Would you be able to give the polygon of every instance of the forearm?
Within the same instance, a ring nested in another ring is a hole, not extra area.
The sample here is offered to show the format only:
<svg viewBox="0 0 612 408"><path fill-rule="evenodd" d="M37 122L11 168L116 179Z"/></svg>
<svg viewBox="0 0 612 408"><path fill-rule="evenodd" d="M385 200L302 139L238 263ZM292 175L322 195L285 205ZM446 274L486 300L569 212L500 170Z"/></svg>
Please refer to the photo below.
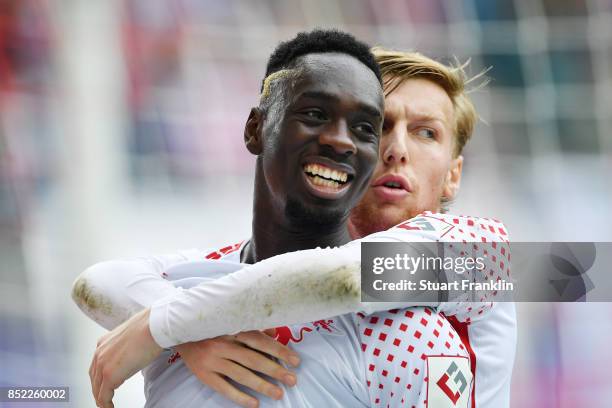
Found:
<svg viewBox="0 0 612 408"><path fill-rule="evenodd" d="M430 294L417 291L399 302L361 302L361 243L353 243L340 248L307 250L279 255L250 266L212 282L207 282L171 296L152 307L150 323L153 337L163 347L249 330L258 330L273 327L314 321L348 313L359 312L372 313L391 309L418 306L440 307L449 315L460 314L469 317L482 311L468 299L469 292L463 293L451 303L432 301ZM421 268L412 275L412 280L424 279L435 280L431 270ZM421 243L413 243L403 240L414 258L422 255ZM383 234L370 238L374 242L399 242L397 238ZM445 256L464 257L460 245L447 249ZM444 274L449 274L443 282L457 274L451 270L443 270ZM421 236L420 241L434 241Z"/></svg>
<svg viewBox="0 0 612 408"><path fill-rule="evenodd" d="M113 329L139 311L150 306L156 301L172 294L179 290L161 276L163 264L156 262L154 258L147 259L143 258L131 260L121 260L102 262L94 265L85 270L74 282L72 290L72 297L76 304L87 316L107 329Z"/></svg>
<svg viewBox="0 0 612 408"><path fill-rule="evenodd" d="M168 347L178 344L247 330L260 329L313 320L348 312L358 304L360 296L359 261L351 252L338 249L319 249L295 252L273 257L211 282L204 283L179 293L153 306L150 323L153 336L161 346Z"/></svg>
<svg viewBox="0 0 612 408"><path fill-rule="evenodd" d="M347 247L307 250L280 255L249 266L212 282L207 282L180 292L152 306L150 323L152 336L163 347L249 330L256 330L285 325L314 321L347 313L361 311L373 312L401 306L406 307L414 304L404 303L361 303L360 245L353 245Z"/></svg>

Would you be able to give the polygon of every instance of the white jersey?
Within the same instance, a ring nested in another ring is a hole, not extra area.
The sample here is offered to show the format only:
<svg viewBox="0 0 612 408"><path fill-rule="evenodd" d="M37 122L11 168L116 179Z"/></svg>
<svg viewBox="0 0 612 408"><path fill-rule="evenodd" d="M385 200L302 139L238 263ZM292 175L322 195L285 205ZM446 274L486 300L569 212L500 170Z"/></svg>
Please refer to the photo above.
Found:
<svg viewBox="0 0 612 408"><path fill-rule="evenodd" d="M284 392L283 399L278 402L257 394L261 407L311 407L428 406L427 398L437 400L436 407L468 407L472 385L468 350L463 344L458 334L445 318L429 308L414 308L373 314L348 314L305 324L277 327L277 340L292 347L301 357L301 364L296 370L298 385L290 388L278 383ZM179 354L167 349L153 364L143 371L145 378L146 407L197 407L208 406L231 407L237 406L202 384L183 363ZM197 264L178 264L165 270L164 277L179 287L187 288L232 272L230 264L237 270L247 266L239 262L241 245L234 245L206 254L201 252L201 259L209 259ZM218 263L224 264L220 273ZM190 257L198 254L190 251Z"/></svg>
<svg viewBox="0 0 612 408"><path fill-rule="evenodd" d="M494 302L466 303L443 303L436 309L446 316L461 337L469 352L474 380L474 395L472 407L483 408L498 408L509 407L510 387L516 347L517 333L515 304L511 302ZM367 241L400 242L429 241L470 244L474 255L482 255L485 251L489 261L487 271L488 279L510 278L510 253L508 231L502 223L493 219L426 212L389 230L372 235L372 239L365 237ZM484 246L477 244L486 242L491 244Z"/></svg>
<svg viewBox="0 0 612 408"><path fill-rule="evenodd" d="M212 322L223 328L215 335L327 317L313 323L284 326L277 331L279 341L291 344L302 357L297 387L284 387L285 397L280 406L454 406L504 407L509 405L509 388L516 337L514 304L491 303L489 298L478 304L461 302L439 304L436 313L427 308L398 309L372 314L343 314L349 311L368 310L357 304L340 307L328 298L306 305L298 316L312 316L308 319L289 318L291 304L279 315L256 322L244 318L255 314L241 306L221 317L224 321ZM341 249L302 251L273 258L248 267L239 263L240 243L211 252L193 250L167 256L127 261L114 261L95 265L83 274L84 293L103 295L105 304L113 307L95 310L76 299L82 309L92 318L108 328L114 327L135 312L163 297L168 300L156 303L151 312L151 331L160 345L167 346L210 336L198 337L207 325L189 323L202 297L232 292L258 274L267 273L264 264L269 261L284 271L296 263L310 273L316 270L351 261L359 245L354 242ZM366 237L364 241L403 242L427 241L474 242L470 247L472 252L487 251L476 242L507 242L505 227L497 221L470 217L426 213L391 229ZM146 371L148 406L190 406L189 401L199 404L206 402L226 407L232 404L197 382L175 353L168 352ZM490 254L487 269L493 279L509 273L508 263L510 256L507 245L500 245ZM174 304L173 300L187 293L176 287L191 287L203 282L214 282L200 287L199 298L182 298L183 303ZM258 290L251 290L252 304L261 303ZM340 313L339 317L323 313L328 307ZM476 374L475 389L471 385L470 367ZM286 297L287 293L273 293L269 300ZM277 403L260 396L263 406ZM243 299L235 298L231 303L244 303ZM305 254L295 262L300 252Z"/></svg>

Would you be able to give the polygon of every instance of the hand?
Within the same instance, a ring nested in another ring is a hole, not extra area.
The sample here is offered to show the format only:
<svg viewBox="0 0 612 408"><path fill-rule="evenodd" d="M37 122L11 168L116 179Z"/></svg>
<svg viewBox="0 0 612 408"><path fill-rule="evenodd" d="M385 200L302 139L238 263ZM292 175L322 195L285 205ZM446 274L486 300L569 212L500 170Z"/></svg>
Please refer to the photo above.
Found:
<svg viewBox="0 0 612 408"><path fill-rule="evenodd" d="M101 408L113 408L112 399L114 395L114 390L120 386L124 381L151 363L161 353L162 349L154 340L149 330L149 308L135 315L124 323L100 338L89 371L93 395L96 401L96 405Z"/></svg>
<svg viewBox="0 0 612 408"><path fill-rule="evenodd" d="M297 380L295 375L274 360L270 356L275 357L294 367L299 364L299 356L287 346L283 345L272 338L274 329L266 333L258 331L245 332L230 336L223 336L197 342L183 344L175 347L188 367L200 381L225 397L244 407L258 407L257 399L241 391L229 382L226 377L255 391L276 400L282 399L282 389L254 373L255 371L276 379L289 386L295 385Z"/></svg>

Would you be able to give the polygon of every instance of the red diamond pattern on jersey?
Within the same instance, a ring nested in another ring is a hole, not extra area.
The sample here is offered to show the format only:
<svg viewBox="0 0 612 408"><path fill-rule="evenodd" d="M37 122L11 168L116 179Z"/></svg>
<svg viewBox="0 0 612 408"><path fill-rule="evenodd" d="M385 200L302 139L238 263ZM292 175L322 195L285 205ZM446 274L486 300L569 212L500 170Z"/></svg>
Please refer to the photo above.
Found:
<svg viewBox="0 0 612 408"><path fill-rule="evenodd" d="M373 314L369 316L359 315L362 350L368 364L367 381L373 406L426 406L426 362L428 356L437 355L470 357L468 350L455 329L445 317L427 308L412 308ZM509 239L506 227L499 221L492 219L425 212L411 220L403 223L390 230L399 241L403 241L402 234L408 234L405 241L417 241L421 238L427 241L452 242L452 250L467 256L485 258L485 268L482 272L481 280L499 280L510 276L510 256ZM452 321L465 327L474 319L483 316L492 306L496 293L487 295L482 293L479 303L458 302L439 306L447 316L453 316Z"/></svg>
<svg viewBox="0 0 612 408"><path fill-rule="evenodd" d="M481 257L485 260L485 269L481 270L481 275L472 277L470 273L480 273L471 271L465 275L465 279L480 281L497 281L510 278L510 255L509 238L506 227L500 222L493 219L459 215L450 215L428 212L424 213L391 229L412 236L405 241L414 241L419 237L440 242L453 242L448 246L463 256L469 256L474 258ZM492 306L492 302L496 300L498 292L481 291L476 293L478 301L482 304L468 302L468 292L464 294L463 298L456 302L444 304L440 310L446 314L455 316L459 322L470 322L474 319L482 317ZM422 228L426 224L432 228Z"/></svg>
<svg viewBox="0 0 612 408"><path fill-rule="evenodd" d="M426 397L423 386L426 382L427 374L425 365L428 354L467 356L468 351L448 321L429 309L413 308L412 309L394 310L369 316L358 314L359 329L358 333L367 369L366 376L372 402L376 402L373 406L399 406L399 402L406 406L424 406ZM394 228L410 236L406 241L413 241L420 236L430 240L446 242L457 242L457 250L473 256L485 255L494 261L486 269L487 279L496 280L510 276L510 255L507 230L500 221L483 218L438 214L426 212L419 216L419 223L413 228ZM483 315L493 299L482 299L488 302L481 305L471 304L469 312L459 303L454 310L443 310L447 315L456 317L455 321L460 321L468 325L471 319ZM208 253L206 259L219 259L240 249L242 242ZM321 325L316 328L326 331L326 326ZM414 335L418 330L420 338ZM404 227L413 225L404 223Z"/></svg>
<svg viewBox="0 0 612 408"><path fill-rule="evenodd" d="M360 338L367 368L366 376L372 407L419 406L424 406L426 395L426 385L427 371L426 358L430 355L447 355L468 357L468 353L462 343L460 338L446 318L428 308L409 308L400 313L382 312L366 316L358 316Z"/></svg>

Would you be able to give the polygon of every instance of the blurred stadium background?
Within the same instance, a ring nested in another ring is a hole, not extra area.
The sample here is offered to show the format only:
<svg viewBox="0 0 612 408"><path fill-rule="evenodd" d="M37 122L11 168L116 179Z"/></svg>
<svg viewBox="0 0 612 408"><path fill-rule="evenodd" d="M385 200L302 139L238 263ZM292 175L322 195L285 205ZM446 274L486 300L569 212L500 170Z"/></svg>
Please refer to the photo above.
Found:
<svg viewBox="0 0 612 408"><path fill-rule="evenodd" d="M99 260L222 243L249 236L253 160L242 147L242 130L249 108L256 103L267 56L279 41L291 38L297 31L319 27L342 28L371 43L402 49L414 49L443 60L472 58L472 74L490 66L491 86L473 95L483 120L467 150L464 185L453 211L504 219L516 241L611 241L612 157L612 0L430 0L408 1L384 0L269 0L265 1L163 0L0 0L0 385L70 385L73 407L93 407L87 370L100 330L78 313L69 296L71 281L87 266ZM513 383L513 407L610 407L612 399L611 365L612 308L610 304L534 304L519 304L519 343ZM142 405L142 379L138 376L117 392L116 407L130 407Z"/></svg>

